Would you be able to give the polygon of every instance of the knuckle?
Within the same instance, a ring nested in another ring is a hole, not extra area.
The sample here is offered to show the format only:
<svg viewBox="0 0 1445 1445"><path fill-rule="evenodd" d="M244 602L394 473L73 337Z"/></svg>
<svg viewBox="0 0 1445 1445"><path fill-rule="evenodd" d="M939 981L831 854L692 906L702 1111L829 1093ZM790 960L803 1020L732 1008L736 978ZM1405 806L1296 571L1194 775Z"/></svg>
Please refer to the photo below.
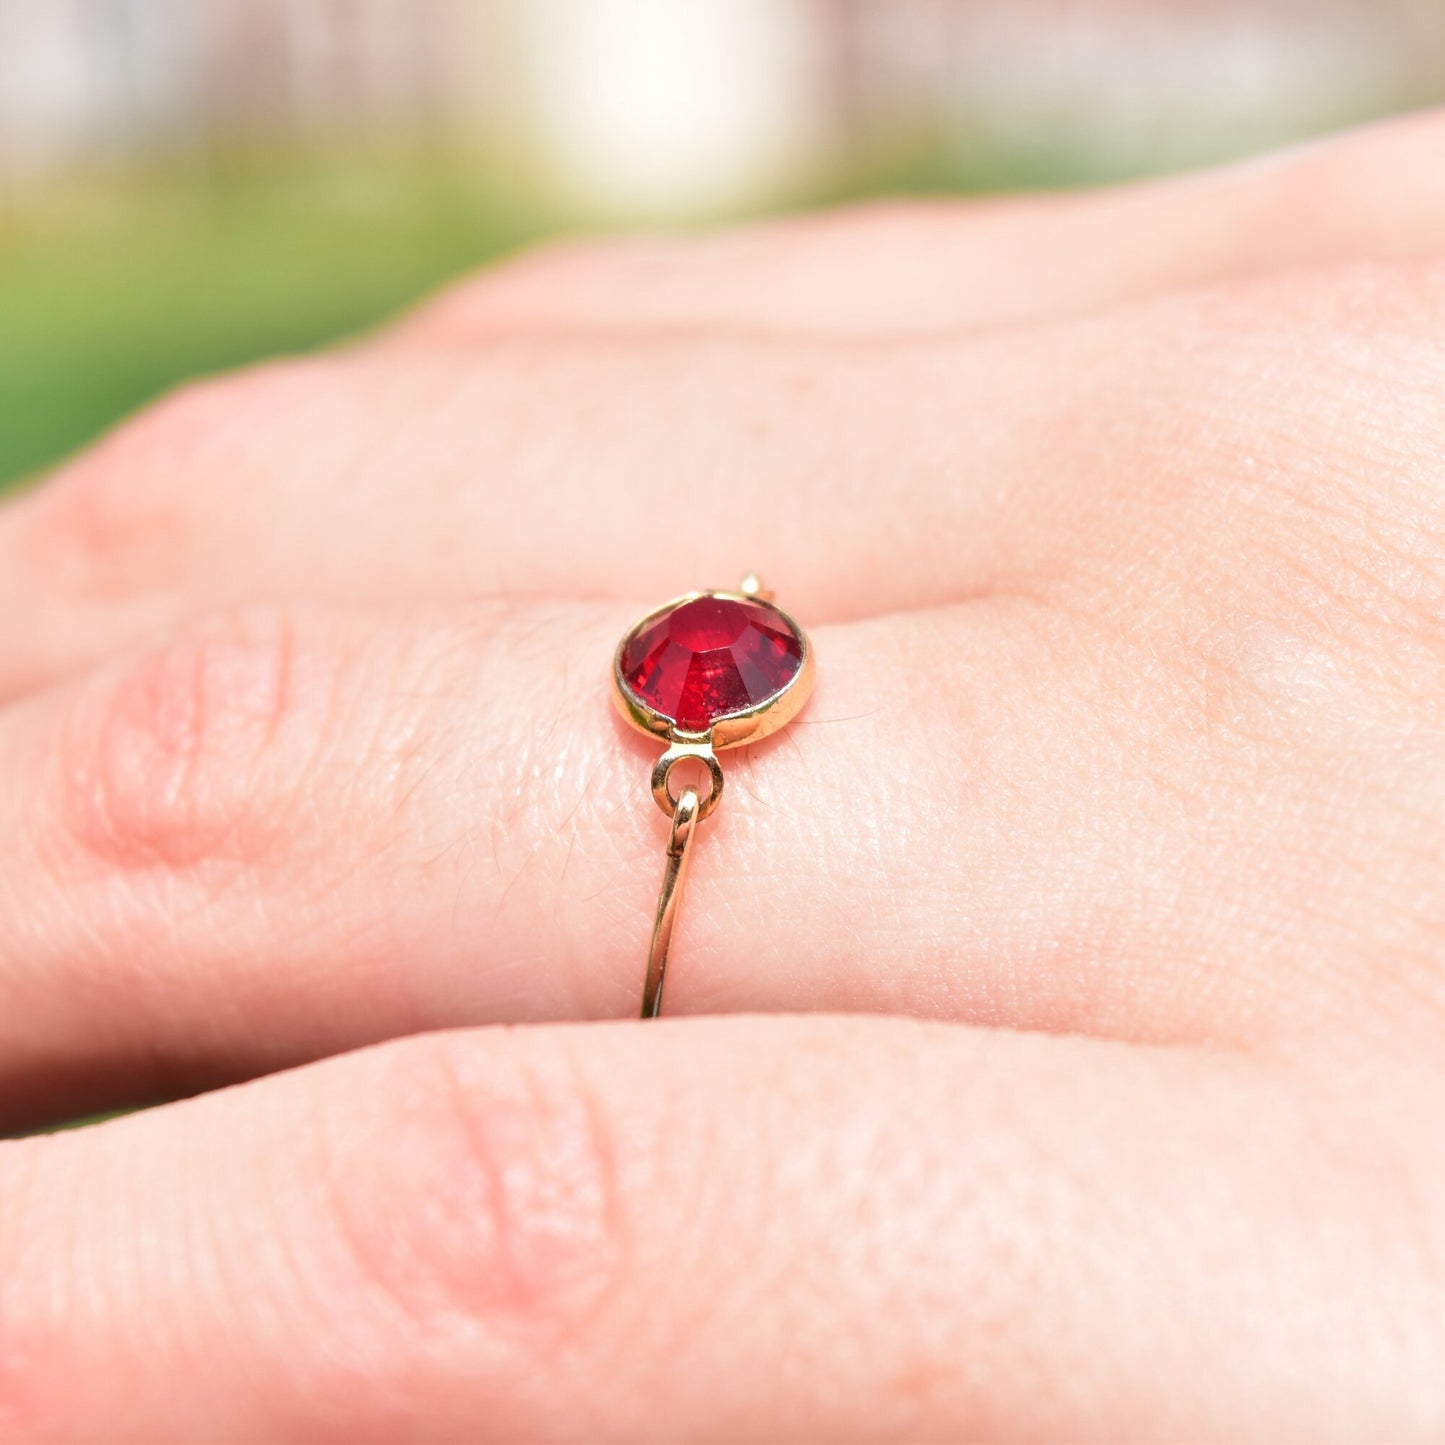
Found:
<svg viewBox="0 0 1445 1445"><path fill-rule="evenodd" d="M556 1338L579 1325L593 1312L617 1269L621 1251L614 1152L603 1109L559 1045L516 1051L489 1045L484 1055L462 1035L436 1035L395 1046L381 1054L384 1109L372 1132L336 1131L326 1109L316 1123L328 1231L339 1243L340 1288L379 1299L407 1323L456 1318L504 1335Z"/></svg>
<svg viewBox="0 0 1445 1445"><path fill-rule="evenodd" d="M38 544L47 563L78 581L106 580L112 562L121 558L163 556L185 524L192 489L179 481L193 472L195 463L214 442L215 427L230 405L232 382L210 380L186 384L138 413L68 465L49 486L39 518Z"/></svg>
<svg viewBox="0 0 1445 1445"><path fill-rule="evenodd" d="M184 866L221 855L255 860L265 856L287 828L286 813L275 805L288 791L271 776L278 767L294 775L317 750L316 721L326 666L298 651L292 618L276 611L250 611L214 619L155 647L86 687L73 709L61 742L61 811L67 833L88 853L116 866ZM254 800L264 790L266 807Z"/></svg>
<svg viewBox="0 0 1445 1445"><path fill-rule="evenodd" d="M178 575L190 558L187 542L216 515L217 493L245 474L278 416L295 403L297 389L313 387L326 362L312 360L273 363L228 376L188 383L142 410L63 468L37 497L26 548L38 572L78 594L105 596L132 585L139 574L155 586Z"/></svg>

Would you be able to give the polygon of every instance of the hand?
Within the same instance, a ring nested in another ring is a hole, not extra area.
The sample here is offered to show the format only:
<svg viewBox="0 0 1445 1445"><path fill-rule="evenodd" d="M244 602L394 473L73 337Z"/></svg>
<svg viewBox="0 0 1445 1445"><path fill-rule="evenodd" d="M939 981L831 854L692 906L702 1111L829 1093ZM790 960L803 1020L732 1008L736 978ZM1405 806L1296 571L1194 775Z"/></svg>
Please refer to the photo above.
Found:
<svg viewBox="0 0 1445 1445"><path fill-rule="evenodd" d="M876 210L762 227L716 240L566 248L500 268L351 348L190 388L129 424L1 516L0 1094L9 1127L256 1078L240 1087L73 1133L0 1146L0 1417L13 1437L1221 1437L1422 1437L1445 1430L1445 410L1445 211L1438 116L1216 175L1096 196ZM812 633L820 665L812 705L786 734L728 762L728 796L700 842L667 991L668 1012L754 1015L633 1023L665 829L645 787L652 749L611 716L606 673L613 643L643 610L690 586L727 585L756 566Z"/></svg>

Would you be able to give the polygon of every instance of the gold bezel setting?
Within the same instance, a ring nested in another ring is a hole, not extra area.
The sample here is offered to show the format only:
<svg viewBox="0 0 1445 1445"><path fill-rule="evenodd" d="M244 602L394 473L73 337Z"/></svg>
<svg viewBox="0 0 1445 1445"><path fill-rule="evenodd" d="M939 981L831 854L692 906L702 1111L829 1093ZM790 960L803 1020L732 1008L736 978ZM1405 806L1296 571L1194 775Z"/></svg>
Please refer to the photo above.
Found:
<svg viewBox="0 0 1445 1445"><path fill-rule="evenodd" d="M614 652L612 673L614 701L625 720L640 732L675 743L706 744L719 751L754 742L784 727L796 717L810 696L814 677L814 656L807 634L787 611L770 600L742 591L706 589L683 594L650 611L625 633ZM663 615L683 605L707 596L764 606L776 613L800 642L799 668L785 685L759 704L719 716L706 731L691 732L679 727L676 720L652 708L632 691L622 674L622 657L629 640Z"/></svg>

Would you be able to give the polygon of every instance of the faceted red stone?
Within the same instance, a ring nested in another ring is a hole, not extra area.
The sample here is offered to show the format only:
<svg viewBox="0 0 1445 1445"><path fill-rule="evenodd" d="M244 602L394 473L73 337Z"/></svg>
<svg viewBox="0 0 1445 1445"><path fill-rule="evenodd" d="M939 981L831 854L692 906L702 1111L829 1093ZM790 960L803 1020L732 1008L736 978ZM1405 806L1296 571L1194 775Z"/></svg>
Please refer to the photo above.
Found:
<svg viewBox="0 0 1445 1445"><path fill-rule="evenodd" d="M703 733L720 718L756 707L783 690L802 667L802 640L778 609L756 600L705 595L682 603L643 626L624 641L620 659L621 674L629 689L653 711L673 720L681 731Z"/></svg>

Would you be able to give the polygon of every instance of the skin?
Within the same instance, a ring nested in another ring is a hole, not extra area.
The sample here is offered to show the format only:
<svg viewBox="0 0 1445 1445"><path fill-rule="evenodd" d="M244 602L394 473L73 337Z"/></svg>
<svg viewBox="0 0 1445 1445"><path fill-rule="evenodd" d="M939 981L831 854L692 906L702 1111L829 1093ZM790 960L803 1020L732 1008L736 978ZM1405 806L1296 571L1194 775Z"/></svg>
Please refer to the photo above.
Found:
<svg viewBox="0 0 1445 1445"><path fill-rule="evenodd" d="M12 1133L87 1111L216 1091L78 1132L0 1144L0 1430L10 1438L1425 1439L1445 1434L1445 501L1444 118L1424 116L1224 172L1098 195L861 210L700 239L563 247L492 270L350 348L189 387L121 428L0 515L0 1100ZM726 759L727 793L696 851L662 1022L632 1022L666 828L645 787L654 748L613 717L605 679L615 639L659 599L757 567L811 631L820 663L814 701L786 734Z"/></svg>

